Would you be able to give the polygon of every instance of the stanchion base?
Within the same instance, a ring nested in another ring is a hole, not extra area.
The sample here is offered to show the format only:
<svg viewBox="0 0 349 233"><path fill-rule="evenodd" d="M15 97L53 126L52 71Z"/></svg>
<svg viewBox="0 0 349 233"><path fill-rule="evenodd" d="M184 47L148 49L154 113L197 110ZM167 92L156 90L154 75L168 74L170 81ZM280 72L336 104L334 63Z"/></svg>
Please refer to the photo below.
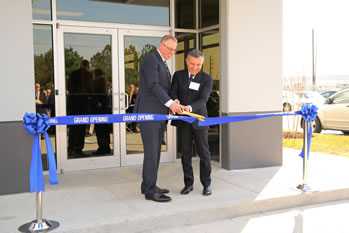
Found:
<svg viewBox="0 0 349 233"><path fill-rule="evenodd" d="M17 229L21 232L29 233L40 232L48 232L55 229L59 227L59 222L54 221L50 220L43 219L40 223L36 220L34 220L31 222L24 224Z"/></svg>
<svg viewBox="0 0 349 233"><path fill-rule="evenodd" d="M320 190L315 190L310 187L309 185L301 184L297 186L297 189L301 190L303 192L317 192Z"/></svg>

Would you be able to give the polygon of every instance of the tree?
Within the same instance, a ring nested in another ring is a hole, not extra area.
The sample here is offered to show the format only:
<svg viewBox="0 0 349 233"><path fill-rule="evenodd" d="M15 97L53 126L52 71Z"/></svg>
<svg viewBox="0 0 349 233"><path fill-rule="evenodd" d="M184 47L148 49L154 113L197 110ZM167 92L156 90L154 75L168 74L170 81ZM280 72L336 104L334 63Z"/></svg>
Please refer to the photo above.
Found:
<svg viewBox="0 0 349 233"><path fill-rule="evenodd" d="M53 70L52 49L49 49L45 54L35 55L34 56L34 62L35 82L41 83L40 84L42 88L43 89L49 89L53 83L53 76L54 78L53 71Z"/></svg>
<svg viewBox="0 0 349 233"><path fill-rule="evenodd" d="M112 66L111 49L111 45L107 44L101 52L97 52L96 54L92 56L90 61L91 67L94 70L98 68L102 70L103 70L106 81L112 81Z"/></svg>

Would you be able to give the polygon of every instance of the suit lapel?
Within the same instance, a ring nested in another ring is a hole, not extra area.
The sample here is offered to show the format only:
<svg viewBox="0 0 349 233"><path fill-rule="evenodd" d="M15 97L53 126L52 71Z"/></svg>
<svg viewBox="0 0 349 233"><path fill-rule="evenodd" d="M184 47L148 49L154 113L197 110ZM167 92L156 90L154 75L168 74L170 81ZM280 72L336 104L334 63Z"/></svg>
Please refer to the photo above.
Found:
<svg viewBox="0 0 349 233"><path fill-rule="evenodd" d="M161 64L159 65L163 67L162 68L165 72L165 73L169 75L166 75L167 77L166 76L169 86L171 85L171 74L169 73L168 66L167 68L165 62L167 61L163 61L162 58L157 50L153 52L155 53L159 63Z"/></svg>

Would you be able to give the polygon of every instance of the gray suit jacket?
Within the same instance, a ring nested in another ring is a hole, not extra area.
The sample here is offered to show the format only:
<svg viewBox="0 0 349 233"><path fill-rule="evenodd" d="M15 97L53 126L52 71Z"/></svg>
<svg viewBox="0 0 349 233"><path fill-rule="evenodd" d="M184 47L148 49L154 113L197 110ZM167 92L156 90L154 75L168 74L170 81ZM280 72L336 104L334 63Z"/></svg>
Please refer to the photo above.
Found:
<svg viewBox="0 0 349 233"><path fill-rule="evenodd" d="M171 80L170 74L167 69L165 64L162 59L158 51L155 51L145 56L142 62L140 67L139 82L139 92L137 96L135 105L134 109L134 113L143 113L164 114L168 114L168 108L164 104L171 99L168 94L170 90Z"/></svg>

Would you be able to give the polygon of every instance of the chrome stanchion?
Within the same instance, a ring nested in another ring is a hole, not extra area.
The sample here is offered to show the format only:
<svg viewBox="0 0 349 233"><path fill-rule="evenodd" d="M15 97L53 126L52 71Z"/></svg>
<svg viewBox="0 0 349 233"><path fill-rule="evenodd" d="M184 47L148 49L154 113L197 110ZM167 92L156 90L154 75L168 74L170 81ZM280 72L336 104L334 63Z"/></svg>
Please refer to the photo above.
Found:
<svg viewBox="0 0 349 233"><path fill-rule="evenodd" d="M55 229L59 227L59 222L48 220L42 218L42 191L38 192L40 193L36 193L36 219L31 222L24 224L17 229L21 232L29 233L38 232L48 232Z"/></svg>
<svg viewBox="0 0 349 233"><path fill-rule="evenodd" d="M297 188L298 189L302 190L304 192L308 192L313 191L308 184L308 132L309 122L305 121L304 122L304 144L303 163L303 184L298 185Z"/></svg>

